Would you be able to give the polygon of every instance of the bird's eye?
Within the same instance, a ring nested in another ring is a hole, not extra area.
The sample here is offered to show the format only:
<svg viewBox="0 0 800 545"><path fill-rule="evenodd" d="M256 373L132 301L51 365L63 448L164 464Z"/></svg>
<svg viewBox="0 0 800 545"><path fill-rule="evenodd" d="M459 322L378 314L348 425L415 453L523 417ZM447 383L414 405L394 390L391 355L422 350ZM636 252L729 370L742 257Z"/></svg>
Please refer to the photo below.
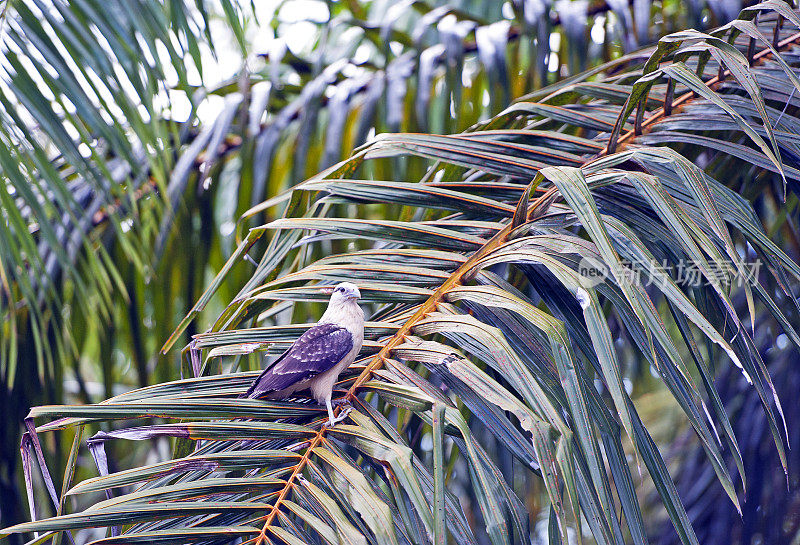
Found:
<svg viewBox="0 0 800 545"><path fill-rule="evenodd" d="M333 291L337 292L341 292L340 293L344 291L345 290L341 287L338 287Z"/></svg>

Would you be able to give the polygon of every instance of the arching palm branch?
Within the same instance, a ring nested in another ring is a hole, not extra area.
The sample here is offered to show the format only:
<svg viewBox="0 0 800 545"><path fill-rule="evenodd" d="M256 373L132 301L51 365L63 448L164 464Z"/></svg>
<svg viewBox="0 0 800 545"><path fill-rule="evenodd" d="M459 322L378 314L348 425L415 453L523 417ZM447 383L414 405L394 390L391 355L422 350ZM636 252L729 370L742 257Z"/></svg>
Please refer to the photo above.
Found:
<svg viewBox="0 0 800 545"><path fill-rule="evenodd" d="M777 202L792 218L797 216L797 57L800 17L785 4L769 1L743 11L742 18L710 34L686 31L663 38L655 51L627 56L593 72L539 91L466 132L449 135L385 134L263 208L285 204L280 219L249 229L237 250L165 348L169 347L234 269L248 267L244 257L262 237L270 239L251 277L206 333L196 335L185 353L195 377L129 392L95 405L36 407L29 416L49 420L30 430L23 445L29 461L39 451L38 434L75 427L77 450L85 430L102 421L119 421L88 441L102 474L53 494L54 504L104 491L110 496L85 509L17 526L7 531L57 532L95 526L122 527L96 542L213 542L362 543L527 542L537 516L520 499L538 488L549 501L549 537L561 543L585 534L598 543L647 543L648 528L636 493L642 478L651 480L682 544L698 542L661 454L626 386L626 375L640 367L658 377L693 429L711 467L734 506L748 479L738 441L714 382L712 365L732 366L754 392L784 469L788 431L772 381L752 336L757 315L775 324L796 344L797 247L784 251L765 233L753 206L719 179L724 173L757 184L763 207ZM264 354L279 353L305 326L283 324L308 315L302 302L323 300L323 288L342 279L356 281L371 310L364 351L339 391L355 408L346 424L323 429L324 409L302 400L279 402L236 399L258 372L236 372L243 363L260 365ZM112 440L146 440L177 437L177 459L107 474L105 444ZM433 160L421 180L363 175L388 172L398 155Z"/></svg>
<svg viewBox="0 0 800 545"><path fill-rule="evenodd" d="M729 20L738 10L738 1L657 6L648 2L525 3L470 2L457 8L420 2L333 3L301 31L309 34L309 49L253 50L253 36L275 33L280 43L298 33L297 24L281 16L283 7L264 18L260 3L187 1L165 2L15 0L1 3L3 71L0 98L0 165L4 182L0 188L4 213L0 228L0 377L7 389L0 406L4 421L0 453L0 494L16 498L17 439L20 421L32 404L97 401L125 389L177 378L174 360L156 355L159 347L235 249L232 233L237 219L253 205L343 158L374 131L460 131L506 107L510 98L610 58L680 27L701 28ZM10 500L1 515L4 524L21 521L22 502ZM220 295L230 299L249 274L235 270ZM409 180L420 177L421 161L396 164ZM222 309L214 307L199 318L205 325ZM56 442L56 456L67 456ZM219 73L233 74L221 82Z"/></svg>

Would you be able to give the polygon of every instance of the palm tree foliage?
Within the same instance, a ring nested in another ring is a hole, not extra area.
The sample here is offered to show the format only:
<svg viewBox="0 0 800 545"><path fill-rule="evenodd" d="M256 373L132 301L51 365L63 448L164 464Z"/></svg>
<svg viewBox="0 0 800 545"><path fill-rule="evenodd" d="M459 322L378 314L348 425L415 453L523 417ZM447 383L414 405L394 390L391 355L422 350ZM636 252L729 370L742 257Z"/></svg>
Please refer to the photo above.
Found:
<svg viewBox="0 0 800 545"><path fill-rule="evenodd" d="M54 320L59 334L34 350L42 378L55 373L55 353L61 358L81 349L81 340L69 332L81 327L62 327L65 291L58 289L63 277L71 281L74 303L86 315L97 314L109 321L114 293L132 296L125 273L98 239L113 237L125 259L146 277L153 264L150 247L163 254L177 207L200 208L188 196L210 189L204 185L240 147L250 147L239 157L247 166L228 166L252 184L240 186L240 213L264 198L285 183L298 181L342 158L342 152L363 143L371 129L456 131L470 126L488 111L496 112L535 82L514 76L527 71L546 83L548 74L585 67L586 60L566 68L583 44L587 29L598 24L586 15L598 16L615 9L620 23L606 25L613 34L632 27L623 42L628 47L634 35L645 41L652 31L649 10L620 5L554 6L552 17L516 28L507 20L492 24L479 15L499 16L490 8L473 8L479 13L413 3L412 17L379 1L366 14L342 8L319 34L317 47L309 60L279 48L253 70L243 58L241 71L233 80L206 84L203 74L217 63L202 54L219 46L211 38L210 6L199 0L195 3L147 4L139 11L126 4L19 2L7 20L3 114L4 173L10 184L5 202L11 215L4 233L9 263L26 262L24 270L5 267L4 313L11 320L0 360L7 382L14 382L21 329L38 331L31 339L43 338ZM551 56L549 40L529 44L535 32L551 32L551 18L575 35L552 70L543 65ZM244 23L252 16L226 1L221 3L226 24L245 55ZM225 99L218 119L199 127L197 111L207 95ZM663 30L700 18L702 12L694 8L684 18L664 17ZM289 159L283 141L295 143L289 168L274 167L271 158ZM515 15L525 22L541 14L528 4L519 6ZM455 77L469 60L474 74L469 82ZM327 134L320 149L309 150L316 132ZM715 4L717 17L730 18L730 9ZM430 97L433 84L445 86L437 99ZM410 79L416 70L424 84L417 89ZM499 90L489 95L489 110L480 107L485 92ZM343 38L329 35L356 29L363 31ZM154 188L164 198L142 201ZM191 106L187 120L180 119L184 102ZM444 78L434 70L442 64L448 69ZM348 123L354 112L361 117L358 124ZM507 53L509 38L515 38L515 49ZM15 312L12 303L24 303L24 310ZM402 52L396 55L388 46L398 45ZM449 115L452 100L458 115ZM362 46L368 53L353 54ZM598 51L597 59L611 52Z"/></svg>
<svg viewBox="0 0 800 545"><path fill-rule="evenodd" d="M769 443L768 428L765 424L763 411L758 410L759 400L752 390L739 380L733 369L728 368L719 373L716 383L722 399L736 400L735 408L730 412L733 429L738 437L748 479L746 494L742 495L741 515L724 497L724 492L715 481L702 450L687 433L680 431L665 457L680 469L674 473L676 485L689 514L695 512L693 519L699 542L706 544L747 543L758 537L765 543L781 543L793 538L800 530L792 515L795 487L786 487L786 480L797 483L800 443L797 434L790 434L787 453L788 477L780 469L781 462L775 449L765 448ZM793 371L793 363L799 355L797 348L775 350L776 338L771 329L770 320L765 320L757 329L753 339L763 357L781 399L791 400L798 388L798 377ZM786 402L785 417L790 426L798 420L798 404ZM665 531L654 541L665 545L679 543L671 532ZM777 343L782 345L783 339L778 335ZM769 504L769 509L759 508Z"/></svg>
<svg viewBox="0 0 800 545"><path fill-rule="evenodd" d="M0 361L7 382L14 382L21 336L30 329L33 341L44 337L55 322L57 334L34 350L43 382L57 372L57 362L82 349L82 341L63 307L73 306L109 322L115 294L131 297L134 289L113 252L117 251L146 279L180 228L170 230L181 205L193 211L203 204L190 201L193 194L207 192L215 178L233 171L244 180L236 190L238 215L287 184L297 182L342 158L342 152L364 143L371 130L451 132L467 128L490 112L497 113L510 99L564 71L574 72L586 66L587 55L572 63L584 48L587 29L597 26L625 36L622 42L628 48L636 36L645 43L653 29L649 4L637 4L635 13L626 5L553 5L551 17L540 17L549 6L518 5L515 15L522 23L501 20L497 9L479 4L466 11L409 2L413 10L401 10L380 2L361 9L337 7L321 30L308 60L281 48L248 60L243 25L256 15L224 0L221 7L225 23L240 48L242 69L229 81L206 83L209 67L218 68L211 34L213 7L200 0L194 3L145 3L139 11L124 3L18 2L6 24L3 104L3 169L9 184L4 200L10 214L3 232L9 263L25 262L24 268L4 267L3 313L10 319ZM534 43L536 33L551 34L554 22L565 26L561 58L550 51L550 39ZM656 30L664 31L687 22L699 22L702 11L693 3L684 17L665 16ZM198 110L209 95L223 101L218 118L199 126ZM730 5L714 3L711 14L724 20L732 16ZM120 248L109 249L98 241L111 237ZM458 76L467 62L471 75L467 82ZM605 22L608 10L617 14L617 24ZM598 49L596 59L608 58L612 51ZM137 362L143 383L146 376L143 362ZM143 199L155 190L162 199ZM57 289L69 280L70 290ZM155 245L156 262L148 249Z"/></svg>
<svg viewBox="0 0 800 545"><path fill-rule="evenodd" d="M220 287L248 265L245 255L261 255L248 280L207 330L194 336L184 353L191 377L127 392L97 404L44 406L32 409L22 449L30 483L34 457L44 471L58 515L15 526L4 532L40 532L37 542L85 527L110 527L112 532L94 543L167 542L326 543L527 542L539 517L522 503L538 493L548 499L548 534L554 543L588 539L601 543L647 543L649 528L637 492L650 481L681 543L699 542L666 464L625 382L632 373L655 374L691 427L726 497L738 509L751 475L714 378L713 366L727 366L754 396L784 473L790 428L753 331L767 322L798 346L796 286L800 275L796 245L785 252L765 233L755 207L729 186L746 180L742 193L759 191L759 207L797 218L800 15L786 4L772 0L742 10L740 18L712 32L681 31L662 38L656 47L626 55L601 67L537 91L464 132L443 135L400 133L379 135L355 153L256 209L260 213L284 205L279 218L249 227L233 255L164 348L169 349ZM324 410L305 399L271 401L239 399L260 368L265 355L278 354L309 325L304 323L331 284L345 279L358 281L369 317L363 353L339 384L340 395L354 407L344 424L323 428ZM110 472L106 447L116 442L175 439L174 459ZM60 495L48 477L39 435L68 428L75 433ZM72 476L85 436L101 476L72 483ZM688 262L699 282L676 275ZM80 507L65 509L71 496Z"/></svg>
<svg viewBox="0 0 800 545"><path fill-rule="evenodd" d="M255 205L341 159L375 132L400 131L459 132L501 111L510 99L612 58L676 29L726 22L738 12L738 2L534 3L465 2L455 9L443 3L344 2L321 6L324 17L294 23L277 11L263 15L258 3L204 2L153 2L20 0L2 3L3 74L0 101L0 159L3 220L0 224L0 375L6 390L0 401L4 421L0 465L0 493L13 499L18 424L31 404L98 401L122 390L178 378L176 362L156 351L235 250L235 221ZM286 42L299 33L308 33L306 46L256 51L252 42L265 33ZM250 273L237 268L219 288L221 300L231 299ZM212 323L223 307L216 302L189 325L188 336ZM423 161L402 158L391 164L415 180L425 172ZM6 506L1 515L6 524L19 521L21 514ZM246 217L270 218L274 209L255 208ZM58 442L49 446L59 460L67 455ZM258 240L253 252L265 250Z"/></svg>

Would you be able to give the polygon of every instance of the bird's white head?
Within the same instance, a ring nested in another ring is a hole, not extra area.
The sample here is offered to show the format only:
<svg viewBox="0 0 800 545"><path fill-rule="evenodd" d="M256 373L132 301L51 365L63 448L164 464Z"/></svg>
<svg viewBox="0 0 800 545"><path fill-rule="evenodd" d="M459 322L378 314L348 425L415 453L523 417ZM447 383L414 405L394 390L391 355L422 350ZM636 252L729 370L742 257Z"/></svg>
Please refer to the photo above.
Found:
<svg viewBox="0 0 800 545"><path fill-rule="evenodd" d="M331 295L331 303L342 303L346 301L358 301L361 296L359 289L355 284L348 282L342 282L335 287Z"/></svg>
<svg viewBox="0 0 800 545"><path fill-rule="evenodd" d="M361 295L359 289L355 284L348 282L344 282L339 284L332 290L329 304L325 312L321 318L319 323L335 323L356 331L360 329L363 334L363 325L364 315L362 309L358 306L358 301Z"/></svg>

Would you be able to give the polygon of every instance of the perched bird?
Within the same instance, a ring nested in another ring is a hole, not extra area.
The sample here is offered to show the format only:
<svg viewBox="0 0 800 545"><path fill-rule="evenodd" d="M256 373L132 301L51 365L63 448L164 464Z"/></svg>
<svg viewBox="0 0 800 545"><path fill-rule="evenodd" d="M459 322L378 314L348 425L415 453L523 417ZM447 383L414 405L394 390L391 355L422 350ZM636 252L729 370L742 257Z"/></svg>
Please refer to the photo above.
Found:
<svg viewBox="0 0 800 545"><path fill-rule="evenodd" d="M268 368L253 382L246 394L247 398L285 399L295 392L308 388L319 403L325 403L329 416L328 426L332 426L347 416L345 412L334 418L331 400L333 387L340 373L352 363L362 347L364 332L364 314L358 303L360 292L356 285L346 282L337 285L333 291L327 308L318 323L305 332Z"/></svg>

